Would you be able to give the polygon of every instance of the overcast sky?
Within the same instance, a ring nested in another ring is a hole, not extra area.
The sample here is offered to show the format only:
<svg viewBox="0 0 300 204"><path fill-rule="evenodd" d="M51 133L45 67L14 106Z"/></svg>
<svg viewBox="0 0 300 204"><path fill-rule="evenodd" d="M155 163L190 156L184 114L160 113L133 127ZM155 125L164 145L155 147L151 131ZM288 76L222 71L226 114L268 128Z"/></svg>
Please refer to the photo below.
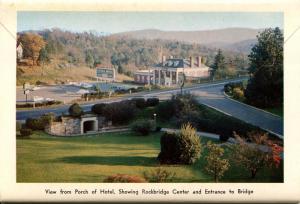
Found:
<svg viewBox="0 0 300 204"><path fill-rule="evenodd" d="M283 28L283 13L275 12L244 12L242 13L236 12L167 12L38 12L24 11L18 12L17 23L17 31L32 30L36 30L56 28L77 32L89 31L93 31L109 33L115 33L127 31L147 29L156 29L168 31L184 31L207 30L234 27L255 28L278 27Z"/></svg>

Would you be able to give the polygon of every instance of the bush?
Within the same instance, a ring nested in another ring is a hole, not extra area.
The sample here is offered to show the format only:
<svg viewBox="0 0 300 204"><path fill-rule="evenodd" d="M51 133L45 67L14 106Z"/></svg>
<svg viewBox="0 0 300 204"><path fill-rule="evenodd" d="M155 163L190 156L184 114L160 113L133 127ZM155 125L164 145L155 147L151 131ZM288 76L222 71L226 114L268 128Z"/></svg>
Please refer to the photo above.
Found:
<svg viewBox="0 0 300 204"><path fill-rule="evenodd" d="M45 124L43 120L39 119L27 118L29 119L27 119L25 124L27 128L34 130L44 130L45 126Z"/></svg>
<svg viewBox="0 0 300 204"><path fill-rule="evenodd" d="M127 123L134 118L137 111L136 106L129 101L120 101L122 102L117 102L109 104L106 105L103 110L103 115L104 115L106 119L111 120L113 124L123 124Z"/></svg>
<svg viewBox="0 0 300 204"><path fill-rule="evenodd" d="M21 130L22 126L22 124L21 123L17 121L16 124L16 131L19 132Z"/></svg>
<svg viewBox="0 0 300 204"><path fill-rule="evenodd" d="M82 109L79 105L80 104L75 103L74 104L70 106L68 112L69 110L69 114L74 117L79 117L83 114L83 110Z"/></svg>
<svg viewBox="0 0 300 204"><path fill-rule="evenodd" d="M115 174L117 175L108 176L108 177L104 179L104 182L111 183L144 183L147 181L143 178L135 175L119 174Z"/></svg>
<svg viewBox="0 0 300 204"><path fill-rule="evenodd" d="M41 122L43 123L44 127L47 125L48 125L55 120L56 117L54 113L47 113L43 115L40 117Z"/></svg>
<svg viewBox="0 0 300 204"><path fill-rule="evenodd" d="M54 113L48 113L43 115L39 118L28 118L25 123L25 126L33 130L44 130L45 128L45 126L49 125L55 118L55 117Z"/></svg>
<svg viewBox="0 0 300 204"><path fill-rule="evenodd" d="M132 100L135 104L137 108L142 109L146 108L146 102L144 98L133 98Z"/></svg>
<svg viewBox="0 0 300 204"><path fill-rule="evenodd" d="M200 157L202 146L201 148L200 137L196 134L196 129L192 127L188 122L186 125L183 125L180 131L178 140L179 144L179 155L180 163L183 164L193 164Z"/></svg>
<svg viewBox="0 0 300 204"><path fill-rule="evenodd" d="M162 168L156 168L155 170L147 172L144 172L144 177L147 181L152 182L160 183L165 182L171 182L175 176L177 174L174 172L170 172Z"/></svg>
<svg viewBox="0 0 300 204"><path fill-rule="evenodd" d="M21 136L24 137L28 137L32 134L32 130L28 128L22 128L20 131Z"/></svg>
<svg viewBox="0 0 300 204"><path fill-rule="evenodd" d="M147 106L150 107L157 106L159 103L159 99L157 98L148 98L146 102Z"/></svg>
<svg viewBox="0 0 300 204"><path fill-rule="evenodd" d="M173 101L169 100L162 103L159 103L158 107L157 105L156 107L156 111L158 115L159 119L164 120L168 120L170 119L175 115L176 111L176 107L174 105Z"/></svg>
<svg viewBox="0 0 300 204"><path fill-rule="evenodd" d="M238 88L234 88L232 91L232 94L233 98L238 100L243 101L245 100L244 93L244 91L240 88L236 87Z"/></svg>
<svg viewBox="0 0 300 204"><path fill-rule="evenodd" d="M102 103L100 104L96 104L92 106L91 111L96 114L102 115L104 111L104 107L105 109L106 104Z"/></svg>
<svg viewBox="0 0 300 204"><path fill-rule="evenodd" d="M166 132L161 136L160 140L161 150L157 158L161 164L177 164L179 159L178 146L178 135L175 133Z"/></svg>
<svg viewBox="0 0 300 204"><path fill-rule="evenodd" d="M141 119L143 120L138 120L134 122L131 126L132 131L133 131L141 135L148 135L150 132L155 130L155 125L153 120L147 120Z"/></svg>
<svg viewBox="0 0 300 204"><path fill-rule="evenodd" d="M230 82L232 83L225 84L224 89L225 93L229 94L231 95L233 91L234 88L238 88L242 90L243 92L244 88L243 82Z"/></svg>
<svg viewBox="0 0 300 204"><path fill-rule="evenodd" d="M200 137L196 134L196 130L188 123L188 124L182 126L180 133L165 133L161 138L161 151L158 156L158 159L161 164L193 164L200 157L201 149Z"/></svg>

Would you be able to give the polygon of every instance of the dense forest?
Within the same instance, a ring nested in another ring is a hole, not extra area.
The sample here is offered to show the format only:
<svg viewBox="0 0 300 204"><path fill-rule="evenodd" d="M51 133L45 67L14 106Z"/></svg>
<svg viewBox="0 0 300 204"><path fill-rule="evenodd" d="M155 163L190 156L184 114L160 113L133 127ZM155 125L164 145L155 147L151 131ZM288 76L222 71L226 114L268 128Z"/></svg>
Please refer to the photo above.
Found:
<svg viewBox="0 0 300 204"><path fill-rule="evenodd" d="M126 39L119 36L101 36L91 32L75 33L58 29L50 29L52 30L33 31L29 31L18 33L18 40L23 44L23 58L28 59L32 59L33 63L30 65L40 65L41 63L51 65L54 61L57 62L53 68L74 67L79 67L84 66L92 68L98 65L115 67L119 73L123 73L131 77L133 72L138 69L142 69L160 62L162 55L178 57L179 58L186 58L190 56L195 56L199 55L204 56L205 64L213 67L214 59L218 52L217 49L207 47L199 44L165 40ZM245 70L248 66L248 60L244 53L233 52L224 50L223 52L226 66L231 73L241 70ZM41 36L42 40L39 49L35 49L36 55L33 50L28 49L27 42L31 35Z"/></svg>

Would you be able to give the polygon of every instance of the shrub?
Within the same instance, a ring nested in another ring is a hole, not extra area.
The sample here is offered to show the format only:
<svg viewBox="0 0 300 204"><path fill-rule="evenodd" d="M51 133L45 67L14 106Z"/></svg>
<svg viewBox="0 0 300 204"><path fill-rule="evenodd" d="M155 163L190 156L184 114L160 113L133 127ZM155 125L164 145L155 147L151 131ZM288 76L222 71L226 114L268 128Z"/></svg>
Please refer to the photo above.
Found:
<svg viewBox="0 0 300 204"><path fill-rule="evenodd" d="M196 129L192 127L188 122L187 124L183 125L180 131L178 140L179 144L179 155L180 163L185 164L191 164L195 163L196 160L199 159L201 152L201 148L200 137L196 134Z"/></svg>
<svg viewBox="0 0 300 204"><path fill-rule="evenodd" d="M161 150L157 158L161 164L174 164L178 163L179 159L178 148L178 136L176 133L166 132L161 136L160 140Z"/></svg>
<svg viewBox="0 0 300 204"><path fill-rule="evenodd" d="M24 137L28 137L32 134L32 130L28 128L22 128L20 131L21 136Z"/></svg>
<svg viewBox="0 0 300 204"><path fill-rule="evenodd" d="M157 98L148 98L146 102L147 106L150 107L157 106L159 103L159 99Z"/></svg>
<svg viewBox="0 0 300 204"><path fill-rule="evenodd" d="M167 100L169 101L162 102L164 103L159 103L158 107L157 105L156 107L156 111L158 115L158 117L162 120L168 120L170 119L175 115L176 111L176 107L174 105L173 101Z"/></svg>
<svg viewBox="0 0 300 204"><path fill-rule="evenodd" d="M201 149L200 137L196 134L196 130L189 124L183 125L179 133L165 133L161 138L161 151L158 156L158 160L159 160L161 164L192 164L200 157Z"/></svg>
<svg viewBox="0 0 300 204"><path fill-rule="evenodd" d="M232 83L225 84L224 89L225 92L231 95L234 88L239 88L243 91L244 90L244 86L243 82L230 82Z"/></svg>
<svg viewBox="0 0 300 204"><path fill-rule="evenodd" d="M96 114L102 115L105 107L107 105L103 103L99 104L96 104L92 106L91 111Z"/></svg>
<svg viewBox="0 0 300 204"><path fill-rule="evenodd" d="M206 171L214 177L214 181L216 182L220 181L219 180L229 168L230 165L228 160L223 158L224 153L224 149L219 146L216 144L211 143L211 141L209 141L206 146L208 154L207 155L205 158L207 162L207 164L205 168Z"/></svg>
<svg viewBox="0 0 300 204"><path fill-rule="evenodd" d="M152 182L156 182L160 183L167 182L171 182L175 176L177 174L174 172L170 172L162 168L157 168L151 171L145 172L144 173L144 177L147 181Z"/></svg>
<svg viewBox="0 0 300 204"><path fill-rule="evenodd" d="M21 130L22 126L22 124L21 123L17 121L16 124L16 131L19 132Z"/></svg>
<svg viewBox="0 0 300 204"><path fill-rule="evenodd" d="M69 114L74 117L79 117L83 114L83 110L82 109L79 105L80 104L75 103L74 104L70 106L68 112L69 110Z"/></svg>
<svg viewBox="0 0 300 204"><path fill-rule="evenodd" d="M244 91L240 88L236 87L238 88L234 88L232 91L232 94L233 98L238 100L243 101L245 100L244 93Z"/></svg>
<svg viewBox="0 0 300 204"><path fill-rule="evenodd" d="M137 108L142 109L146 108L146 102L144 98L133 98L132 100L135 104Z"/></svg>
<svg viewBox="0 0 300 204"><path fill-rule="evenodd" d="M27 128L34 130L44 130L45 126L44 121L40 119L29 118L25 121L27 122L25 123Z"/></svg>
<svg viewBox="0 0 300 204"><path fill-rule="evenodd" d="M117 102L109 104L106 105L103 110L103 115L107 118L105 119L111 120L113 124L123 124L127 123L134 118L137 111L135 105L133 104L129 101L120 101L122 102Z"/></svg>
<svg viewBox="0 0 300 204"><path fill-rule="evenodd" d="M39 118L28 118L25 123L25 126L33 130L44 130L46 125L49 125L55 118L55 117L54 113L48 113L43 115Z"/></svg>
<svg viewBox="0 0 300 204"><path fill-rule="evenodd" d="M153 120L146 120L142 119L144 120L138 120L134 122L131 126L131 129L135 132L141 135L148 135L151 131L155 130L155 125Z"/></svg>
<svg viewBox="0 0 300 204"><path fill-rule="evenodd" d="M135 175L119 174L115 174L117 175L108 176L108 177L104 179L104 182L111 183L144 183L147 181L143 178Z"/></svg>
<svg viewBox="0 0 300 204"><path fill-rule="evenodd" d="M56 118L54 113L47 113L43 115L40 117L41 122L43 123L44 127L47 125L48 125L56 119L54 118Z"/></svg>

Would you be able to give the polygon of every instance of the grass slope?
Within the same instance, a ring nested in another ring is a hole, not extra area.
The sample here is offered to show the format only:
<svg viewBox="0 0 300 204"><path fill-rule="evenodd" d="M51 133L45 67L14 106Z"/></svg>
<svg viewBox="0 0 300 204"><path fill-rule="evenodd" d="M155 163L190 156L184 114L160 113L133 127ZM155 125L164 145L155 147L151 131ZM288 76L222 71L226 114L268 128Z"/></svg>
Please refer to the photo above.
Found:
<svg viewBox="0 0 300 204"><path fill-rule="evenodd" d="M30 139L17 139L17 182L86 182L101 183L106 176L120 173L123 174L138 175L142 176L144 171L152 170L160 166L157 162L156 158L160 150L160 137L162 133L155 133L145 137L137 136L130 132L116 133L107 133L96 136L85 136L68 138L66 137L53 137L41 132L35 132ZM199 161L193 165L189 166L172 165L162 166L169 171L177 173L173 182L213 182L211 177L204 172L205 162L204 157L207 153L204 151ZM233 167L225 175L223 182L282 182L282 169L263 171L257 175L257 179L251 181L247 172L239 167ZM206 143L208 139L202 137L202 143Z"/></svg>

